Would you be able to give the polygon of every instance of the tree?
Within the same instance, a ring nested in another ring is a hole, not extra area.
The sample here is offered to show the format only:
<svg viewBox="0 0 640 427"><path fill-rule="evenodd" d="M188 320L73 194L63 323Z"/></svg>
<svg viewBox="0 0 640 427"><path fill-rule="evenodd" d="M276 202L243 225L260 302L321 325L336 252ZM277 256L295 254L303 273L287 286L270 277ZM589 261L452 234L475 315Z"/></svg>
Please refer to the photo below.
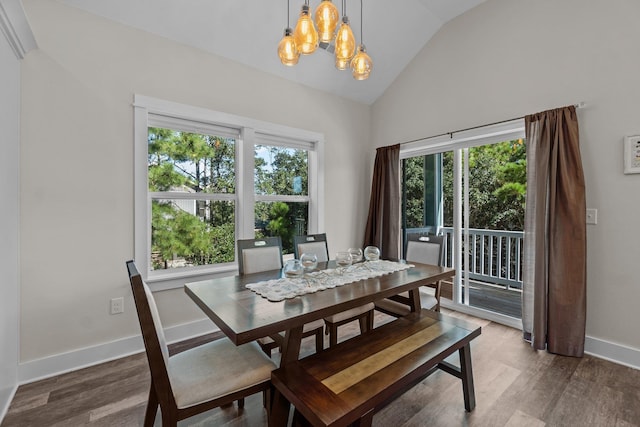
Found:
<svg viewBox="0 0 640 427"><path fill-rule="evenodd" d="M235 193L235 166L234 141L223 137L170 130L159 128L149 128L148 136L149 146L148 166L149 188L150 192L215 193ZM233 203L223 201L190 199L193 203L191 208L187 209L179 203L169 200L154 200L152 204L152 252L155 257L153 261L154 268L168 268L177 258L187 265L199 265L233 261L235 240L235 213Z"/></svg>
<svg viewBox="0 0 640 427"><path fill-rule="evenodd" d="M293 248L292 238L294 234L294 228L289 213L289 207L286 203L280 202L272 202L270 210L270 220L266 228L270 232L272 236L280 236L282 241L283 248Z"/></svg>
<svg viewBox="0 0 640 427"><path fill-rule="evenodd" d="M424 205L425 195L424 156L408 158L404 161L405 175L404 187L405 197L404 196L405 204L403 211L405 216L405 222L406 228L419 228L424 226L424 216L425 218Z"/></svg>
<svg viewBox="0 0 640 427"><path fill-rule="evenodd" d="M256 194L267 195L308 195L308 151L301 149L297 149L274 146L256 146L254 180ZM271 236L280 236L283 243L283 249L285 253L293 251L292 237L297 231L306 232L306 224L308 217L308 204L301 202L260 202L255 204L256 226L260 232Z"/></svg>
<svg viewBox="0 0 640 427"><path fill-rule="evenodd" d="M526 149L523 139L469 148L469 204L471 208L469 214L471 228L507 230L523 230L524 210L524 203L526 191ZM405 163L405 190L407 199L405 209L407 227L420 227L424 222L424 181L431 182L430 177L424 177L422 165L423 157L408 159ZM453 152L449 151L442 154L442 189L444 226L453 227Z"/></svg>

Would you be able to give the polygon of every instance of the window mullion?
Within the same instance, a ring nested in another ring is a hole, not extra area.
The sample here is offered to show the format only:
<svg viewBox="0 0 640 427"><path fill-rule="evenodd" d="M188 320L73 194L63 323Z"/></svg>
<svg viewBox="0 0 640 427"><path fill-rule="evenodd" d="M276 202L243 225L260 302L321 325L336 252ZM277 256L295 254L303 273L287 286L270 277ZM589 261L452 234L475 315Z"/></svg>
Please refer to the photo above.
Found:
<svg viewBox="0 0 640 427"><path fill-rule="evenodd" d="M279 201L286 202L297 202L308 203L310 200L309 196L287 195L255 195L255 201L262 202L275 202Z"/></svg>
<svg viewBox="0 0 640 427"><path fill-rule="evenodd" d="M213 193L195 192L191 193L171 192L150 192L149 197L153 200L208 200L231 201L236 201L236 195L231 193Z"/></svg>
<svg viewBox="0 0 640 427"><path fill-rule="evenodd" d="M238 207L237 208L237 222L238 238L243 239L254 238L255 217L254 182L254 171L255 167L254 148L256 141L255 129L247 127L242 130L236 153L238 161L236 167Z"/></svg>

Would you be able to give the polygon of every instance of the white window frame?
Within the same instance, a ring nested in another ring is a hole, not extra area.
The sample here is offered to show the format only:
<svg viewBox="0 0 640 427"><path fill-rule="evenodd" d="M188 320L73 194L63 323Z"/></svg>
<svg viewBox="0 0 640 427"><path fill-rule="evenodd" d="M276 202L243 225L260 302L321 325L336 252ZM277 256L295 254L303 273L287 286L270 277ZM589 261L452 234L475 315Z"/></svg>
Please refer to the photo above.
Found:
<svg viewBox="0 0 640 427"><path fill-rule="evenodd" d="M238 130L239 137L235 141L236 193L224 198L235 202L235 225L236 239L254 238L255 201L269 200L273 197L309 202L308 233L317 233L324 229L324 134L262 121L136 94L134 101L134 258L144 280L148 282L154 291L181 287L187 282L228 275L237 274L237 262L168 270L151 270L150 259L151 237L150 233L151 199L148 189L148 127L158 125L160 121L168 123L188 121L194 131L209 133L217 127ZM254 190L254 146L259 144L308 149L308 196L256 196ZM166 198L180 198L179 193L168 193ZM202 123L202 129L196 127L197 122Z"/></svg>

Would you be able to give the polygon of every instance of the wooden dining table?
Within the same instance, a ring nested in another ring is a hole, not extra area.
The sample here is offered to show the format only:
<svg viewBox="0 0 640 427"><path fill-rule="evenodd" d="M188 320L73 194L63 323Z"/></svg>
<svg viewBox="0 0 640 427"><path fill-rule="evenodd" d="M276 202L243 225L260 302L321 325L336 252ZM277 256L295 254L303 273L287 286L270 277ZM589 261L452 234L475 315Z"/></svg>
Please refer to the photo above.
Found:
<svg viewBox="0 0 640 427"><path fill-rule="evenodd" d="M303 325L350 309L404 292L409 291L414 312L421 310L418 287L453 277L455 270L445 267L416 263L412 263L413 267L378 277L367 279L330 289L273 302L246 288L248 284L282 277L282 270L276 270L252 274L231 276L187 283L184 288L186 293L235 345L240 345L284 331L285 335L280 366L298 358ZM333 268L334 263L320 263L319 268Z"/></svg>
<svg viewBox="0 0 640 427"><path fill-rule="evenodd" d="M415 263L410 268L344 285L275 302L269 300L245 287L249 284L282 277L282 270L276 270L252 274L231 276L189 283L184 288L186 293L234 344L240 345L285 331L280 364L281 367L298 359L304 325L331 315L404 292L409 292L412 311L420 311L421 307L419 291L420 286L452 278L456 271L446 267ZM319 269L336 267L333 262L319 264Z"/></svg>

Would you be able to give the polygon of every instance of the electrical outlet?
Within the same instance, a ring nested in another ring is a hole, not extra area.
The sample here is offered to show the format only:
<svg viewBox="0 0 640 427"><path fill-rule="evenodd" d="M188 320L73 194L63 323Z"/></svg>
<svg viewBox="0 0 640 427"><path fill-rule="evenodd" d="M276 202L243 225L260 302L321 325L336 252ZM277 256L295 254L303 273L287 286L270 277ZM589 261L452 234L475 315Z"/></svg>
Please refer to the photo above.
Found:
<svg viewBox="0 0 640 427"><path fill-rule="evenodd" d="M593 225L597 224L597 209L586 209L586 224L593 224Z"/></svg>
<svg viewBox="0 0 640 427"><path fill-rule="evenodd" d="M115 298L111 299L111 311L110 311L112 315L122 313L124 312L124 301L123 297L118 297L120 298Z"/></svg>

